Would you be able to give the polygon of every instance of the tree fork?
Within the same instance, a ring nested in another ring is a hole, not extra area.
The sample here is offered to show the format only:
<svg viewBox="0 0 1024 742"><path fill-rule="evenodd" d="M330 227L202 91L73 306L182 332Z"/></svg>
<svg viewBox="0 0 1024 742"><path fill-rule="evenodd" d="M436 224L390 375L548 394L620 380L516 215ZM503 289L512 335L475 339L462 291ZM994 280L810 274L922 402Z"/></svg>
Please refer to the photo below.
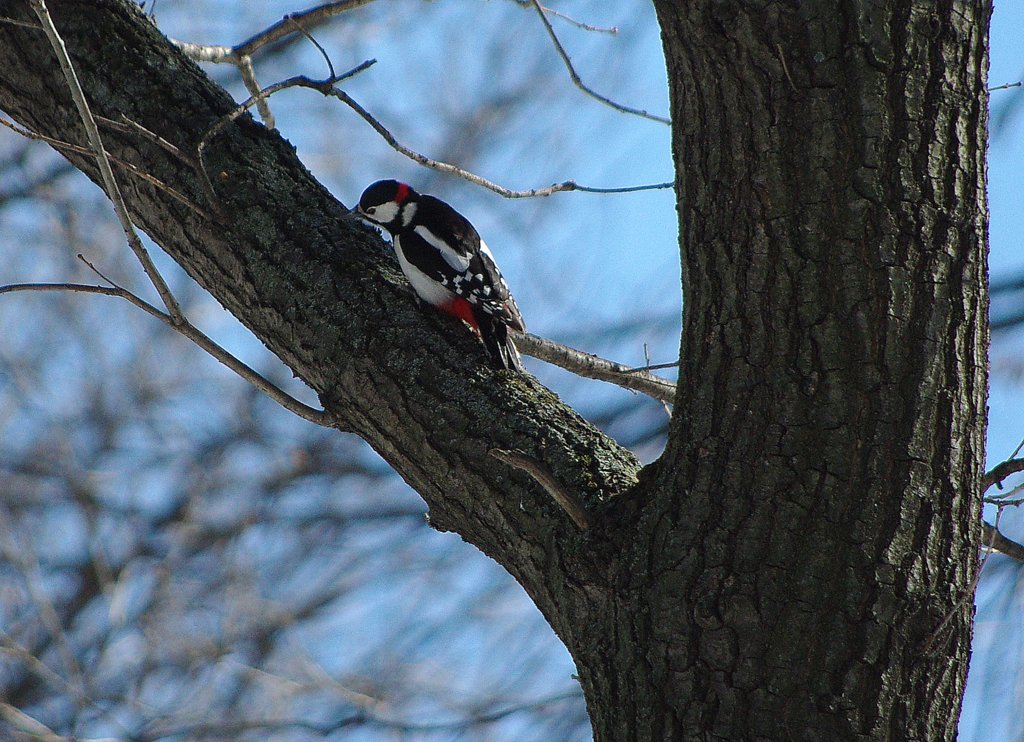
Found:
<svg viewBox="0 0 1024 742"><path fill-rule="evenodd" d="M324 407L372 444L428 502L435 525L457 531L505 566L526 588L575 657L598 739L952 739L967 662L977 543L986 384L984 143L987 3L945 3L928 10L901 3L811 2L795 5L657 1L670 79L685 306L679 393L665 455L642 473L633 457L528 378L509 378L463 362L476 348L415 308L377 239L339 219L342 209L308 174L283 140L243 117L211 141L205 155L216 204L192 165L143 137L104 130L107 147L205 208L205 215L115 168L132 216L163 248L320 394ZM123 114L188 153L235 104L123 0L61 0L50 7L95 113L118 122ZM0 20L0 107L32 130L80 144L86 140L43 32ZM580 532L533 478L487 455L491 449L517 450L543 464L594 516L594 526ZM32 22L28 1L6 0L0 15ZM66 153L92 179L98 178L92 158Z"/></svg>
<svg viewBox="0 0 1024 742"><path fill-rule="evenodd" d="M534 478L487 454L492 449L518 450L540 462L590 510L634 486L640 466L633 455L588 423L530 376L492 372L469 334L454 332L451 323L418 310L393 260L376 234L344 216L346 210L310 176L286 141L243 115L208 140L203 152L209 181L197 171L195 153L206 132L236 108L235 102L164 37L134 5L124 0L62 0L48 4L94 114L103 120L136 124L103 127L104 145L116 160L132 164L202 208L196 209L122 167L114 169L133 221L317 392L331 418L368 441L427 501L434 526L456 532L504 565L524 586L566 642L588 626L584 586L602 579L592 551L603 538L601 527L584 535ZM58 140L88 145L60 68L27 0L0 2L0 86L0 108L25 127ZM99 184L95 158L77 149L61 153ZM139 127L171 143L167 147Z"/></svg>

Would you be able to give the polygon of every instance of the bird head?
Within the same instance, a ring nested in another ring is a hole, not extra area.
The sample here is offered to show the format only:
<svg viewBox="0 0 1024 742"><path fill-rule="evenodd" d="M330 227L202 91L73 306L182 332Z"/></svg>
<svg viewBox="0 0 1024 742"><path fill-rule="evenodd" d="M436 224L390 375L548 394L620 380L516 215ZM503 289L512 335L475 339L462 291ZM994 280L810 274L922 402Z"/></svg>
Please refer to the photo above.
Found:
<svg viewBox="0 0 1024 742"><path fill-rule="evenodd" d="M394 180L382 180L374 183L365 189L353 214L383 227L394 234L410 222L415 212L418 194L407 184Z"/></svg>

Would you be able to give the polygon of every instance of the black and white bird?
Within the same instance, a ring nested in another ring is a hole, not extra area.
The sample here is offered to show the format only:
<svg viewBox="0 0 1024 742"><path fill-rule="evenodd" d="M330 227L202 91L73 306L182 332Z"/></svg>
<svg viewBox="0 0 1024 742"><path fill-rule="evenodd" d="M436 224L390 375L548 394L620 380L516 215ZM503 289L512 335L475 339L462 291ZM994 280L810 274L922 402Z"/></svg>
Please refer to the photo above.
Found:
<svg viewBox="0 0 1024 742"><path fill-rule="evenodd" d="M432 196L419 194L407 184L393 180L380 180L364 190L354 214L383 227L391 234L394 248L405 276L422 301L463 321L480 337L496 368L521 370L521 359L508 333L508 328L525 332L523 319L491 252L471 223L448 204Z"/></svg>

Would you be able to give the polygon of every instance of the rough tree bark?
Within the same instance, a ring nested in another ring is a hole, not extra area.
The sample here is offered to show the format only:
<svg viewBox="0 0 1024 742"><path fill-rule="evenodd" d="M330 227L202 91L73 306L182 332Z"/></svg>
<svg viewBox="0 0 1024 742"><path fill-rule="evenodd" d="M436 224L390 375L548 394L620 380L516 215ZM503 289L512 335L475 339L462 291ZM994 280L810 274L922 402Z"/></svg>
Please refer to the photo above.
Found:
<svg viewBox="0 0 1024 742"><path fill-rule="evenodd" d="M535 600L576 659L598 740L727 739L953 739L969 649L987 378L984 168L988 2L776 2L657 2L670 78L685 301L680 385L667 450L643 472L633 457L531 379L487 370L480 349L442 320L417 311L377 237L340 218L342 207L310 177L285 141L244 117L210 141L206 158L216 197L209 197L193 165L137 135L106 126L108 149L201 204L206 216L122 169L118 170L135 221L316 391L338 425L363 437L426 499L435 526L457 532L507 567ZM234 104L125 0L53 0L51 7L95 113L118 122L125 115L188 152ZM0 20L0 109L39 133L83 145L86 139L47 38L38 30ZM591 510L595 527L579 533L533 479L487 455L494 448L517 449L540 461ZM4 0L0 15L34 23L27 1ZM94 160L67 152L67 157L96 181Z"/></svg>

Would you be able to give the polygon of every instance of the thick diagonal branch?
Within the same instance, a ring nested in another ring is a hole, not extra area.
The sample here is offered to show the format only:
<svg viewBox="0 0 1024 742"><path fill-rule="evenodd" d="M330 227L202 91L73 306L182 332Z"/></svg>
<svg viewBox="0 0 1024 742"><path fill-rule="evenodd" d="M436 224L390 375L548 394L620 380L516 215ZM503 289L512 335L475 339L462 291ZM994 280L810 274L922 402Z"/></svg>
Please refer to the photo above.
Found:
<svg viewBox="0 0 1024 742"><path fill-rule="evenodd" d="M122 193L136 223L318 393L328 415L369 442L427 501L433 523L454 530L502 563L521 581L566 640L584 624L556 606L583 605L573 586L592 582L593 562L575 527L547 495L486 453L492 449L517 450L537 459L540 451L555 477L571 491L587 493L587 507L627 491L635 484L639 466L632 455L585 421L529 376L490 371L481 348L468 333L452 333L450 324L416 309L380 238L343 217L346 209L310 176L286 141L243 116L223 129L203 151L213 193L205 189L196 165L172 153L195 151L204 134L237 106L130 4L121 0L68 0L50 8L95 116L138 124L103 133L107 152L141 169L197 204L202 210L191 209L147 181L134 182ZM0 22L0 101L11 118L41 134L65 141L82 139L64 78L43 35L37 29ZM67 150L64 155L98 183L103 180L93 157ZM33 20L27 1L6 10L18 20ZM542 553L534 547L540 537L551 546Z"/></svg>

